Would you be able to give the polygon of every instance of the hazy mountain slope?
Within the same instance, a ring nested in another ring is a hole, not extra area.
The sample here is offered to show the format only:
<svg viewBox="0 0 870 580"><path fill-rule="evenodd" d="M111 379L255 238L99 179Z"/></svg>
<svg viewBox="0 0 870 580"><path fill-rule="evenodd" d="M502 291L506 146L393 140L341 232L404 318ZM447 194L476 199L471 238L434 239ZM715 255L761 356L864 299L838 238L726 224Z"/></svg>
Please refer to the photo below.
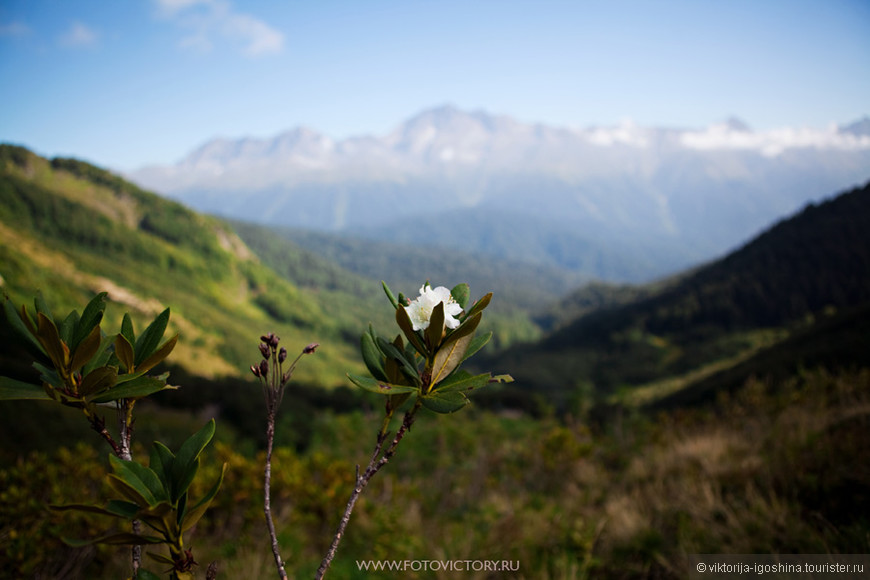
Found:
<svg viewBox="0 0 870 580"><path fill-rule="evenodd" d="M532 260L573 269L592 277L634 281L654 278L719 255L752 236L780 216L792 212L825 191L833 191L864 182L870 177L870 135L862 134L860 121L847 127L820 129L793 128L756 132L735 120L701 129L646 128L627 122L618 126L574 129L522 123L505 116L440 107L420 113L381 137L365 136L336 141L309 129L295 129L267 139L212 140L173 166L145 168L130 175L138 182L182 200L200 210L259 222L322 230L364 231L368 237L454 247L459 239L470 250L513 259Z"/></svg>
<svg viewBox="0 0 870 580"><path fill-rule="evenodd" d="M794 326L813 313L851 307L870 301L870 217L870 186L864 186L807 209L777 224L739 250L684 277L671 286L633 303L590 312L536 344L517 346L498 356L497 366L507 368L531 389L555 392L590 383L599 394L673 375L678 375L764 344L772 338L763 329Z"/></svg>
<svg viewBox="0 0 870 580"><path fill-rule="evenodd" d="M469 284L474 296L493 290L495 297L483 326L495 333L490 348L502 347L517 341L529 341L539 338L542 333L532 318L542 305L558 298L583 280L582 276L555 268L534 264L505 261L454 251L378 241L323 232L317 232L231 221L233 227L251 249L276 271L302 285L312 285L319 288L334 288L353 293L369 304L374 323L388 329L394 324L388 310L383 309L383 295L380 282L385 280L394 291L414 295L425 280L449 287L464 282ZM286 251L286 245L302 247L311 253L298 254ZM295 259L301 256L311 258L316 256L316 264Z"/></svg>
<svg viewBox="0 0 870 580"><path fill-rule="evenodd" d="M364 304L339 297L346 306L338 311L328 306L332 294L304 291L261 264L225 222L195 213L178 204L144 191L114 175L83 162L67 159L45 160L20 147L2 145L0 151L0 263L4 292L18 303L30 301L38 288L59 312L81 307L92 294L105 289L114 303L107 311L108 329L128 310L139 322L168 306L172 308L171 329L182 336L171 361L195 374L207 376L241 376L258 356L256 345L261 333L277 331L290 347L319 341L324 347L298 370L300 379L327 385L342 384L345 371L360 367L353 343L369 317Z"/></svg>

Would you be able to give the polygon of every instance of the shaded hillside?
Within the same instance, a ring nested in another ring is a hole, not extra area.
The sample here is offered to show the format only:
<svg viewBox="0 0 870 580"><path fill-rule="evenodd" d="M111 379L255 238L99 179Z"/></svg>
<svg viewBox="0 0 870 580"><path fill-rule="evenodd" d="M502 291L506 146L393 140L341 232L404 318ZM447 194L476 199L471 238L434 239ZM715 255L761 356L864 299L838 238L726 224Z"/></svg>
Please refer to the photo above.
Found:
<svg viewBox="0 0 870 580"><path fill-rule="evenodd" d="M242 376L251 360L256 360L258 335L273 330L281 334L287 345L319 342L325 346L299 372L301 379L327 385L342 384L345 371L358 367L355 343L369 316L365 305L337 292L303 290L261 263L225 222L196 213L175 202L167 201L97 167L72 159L46 160L20 147L2 145L0 149L0 267L4 293L17 303L30 302L39 288L59 313L81 307L95 292L107 290L112 303L107 312L107 327L111 328L127 310L139 321L169 306L172 310L171 329L182 337L171 361L200 376ZM333 300L346 304L342 309L328 308Z"/></svg>
<svg viewBox="0 0 870 580"><path fill-rule="evenodd" d="M776 225L727 257L703 267L662 291L626 305L594 311L555 332L537 344L513 348L494 363L510 369L515 378L537 393L552 393L557 401L566 402L578 388L590 388L602 395L667 376L674 375L759 347L760 329L797 326L810 314L824 310L833 311L870 301L870 186L864 186L819 204L807 206L802 212Z"/></svg>

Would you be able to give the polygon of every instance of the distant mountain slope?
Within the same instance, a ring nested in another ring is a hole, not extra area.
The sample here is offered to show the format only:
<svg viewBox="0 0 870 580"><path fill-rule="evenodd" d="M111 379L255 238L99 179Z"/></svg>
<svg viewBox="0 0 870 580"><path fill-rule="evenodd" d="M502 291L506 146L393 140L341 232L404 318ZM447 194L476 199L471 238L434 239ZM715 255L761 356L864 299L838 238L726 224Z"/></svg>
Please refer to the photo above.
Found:
<svg viewBox="0 0 870 580"><path fill-rule="evenodd" d="M813 314L854 307L870 300L870 184L808 208L781 222L736 251L637 301L591 312L556 331L537 344L517 346L498 356L497 366L511 369L511 373L531 389L564 394L580 384L592 384L599 395L688 371L758 346L763 329L798 326Z"/></svg>
<svg viewBox="0 0 870 580"><path fill-rule="evenodd" d="M270 138L222 139L210 141L173 166L145 168L129 175L134 180L206 212L307 229L358 232L383 240L455 247L458 240L471 251L518 260L532 260L571 269L591 277L616 281L645 281L721 255L757 233L774 219L792 212L822 193L852 186L870 179L870 138L860 121L837 129L788 128L755 132L736 119L701 129L647 128L628 122L616 126L574 129L525 123L480 111L468 112L447 106L424 111L403 123L388 135L333 140L309 128L298 128Z"/></svg>
<svg viewBox="0 0 870 580"><path fill-rule="evenodd" d="M111 302L107 315L110 329L127 310L139 321L169 306L172 310L171 326L182 335L171 362L201 376L243 376L248 366L258 358L257 339L264 332L277 331L289 348L301 348L313 341L324 346L299 369L299 379L324 385L345 384L344 372L360 367L354 343L370 316L365 303L337 292L303 290L262 264L225 222L197 214L177 203L165 200L97 167L71 159L46 160L20 147L0 145L0 273L3 292L17 303L31 302L38 288L61 314L82 306L96 291L108 291ZM330 301L343 303L341 310L329 307Z"/></svg>

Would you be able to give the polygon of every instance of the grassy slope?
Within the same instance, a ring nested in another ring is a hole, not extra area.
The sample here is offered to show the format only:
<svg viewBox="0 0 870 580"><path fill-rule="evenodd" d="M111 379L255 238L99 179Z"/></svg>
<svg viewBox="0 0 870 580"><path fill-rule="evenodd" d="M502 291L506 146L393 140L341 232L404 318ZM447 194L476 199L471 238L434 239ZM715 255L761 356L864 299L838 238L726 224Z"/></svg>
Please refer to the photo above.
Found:
<svg viewBox="0 0 870 580"><path fill-rule="evenodd" d="M49 162L21 148L2 146L0 154L0 258L4 292L16 303L29 302L39 288L60 313L82 306L93 293L106 290L115 304L108 307L106 329L115 328L125 310L139 323L168 306L172 308L171 330L183 335L172 360L194 373L206 376L241 375L258 356L256 340L263 332L276 331L291 350L318 341L324 346L299 369L299 379L328 385L343 384L345 371L360 367L353 343L369 317L366 307L341 294L303 290L261 263L225 222L198 214L139 188L107 172L78 161L58 159Z"/></svg>

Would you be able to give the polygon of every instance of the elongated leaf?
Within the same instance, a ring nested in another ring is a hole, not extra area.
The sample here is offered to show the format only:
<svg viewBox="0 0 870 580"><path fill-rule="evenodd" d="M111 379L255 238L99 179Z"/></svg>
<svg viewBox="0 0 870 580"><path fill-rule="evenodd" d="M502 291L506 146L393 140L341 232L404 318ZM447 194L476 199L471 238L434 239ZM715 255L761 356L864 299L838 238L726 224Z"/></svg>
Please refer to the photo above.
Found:
<svg viewBox="0 0 870 580"><path fill-rule="evenodd" d="M437 413L444 414L451 413L456 411L467 405L469 401L465 395L458 391L452 390L447 392L438 391L432 392L422 397L423 406Z"/></svg>
<svg viewBox="0 0 870 580"><path fill-rule="evenodd" d="M81 341L91 334L94 328L98 326L102 319L107 300L107 292L101 292L96 295L88 304L83 311L70 345L70 349L76 349Z"/></svg>
<svg viewBox="0 0 870 580"><path fill-rule="evenodd" d="M467 318L470 318L477 314L481 313L489 304L492 298L493 294L490 292L482 297L474 303L471 309L467 314Z"/></svg>
<svg viewBox="0 0 870 580"><path fill-rule="evenodd" d="M77 347L74 347L70 368L71 372L78 372L92 358L96 355L101 344L101 331L99 326L95 326L89 335L79 342Z"/></svg>
<svg viewBox="0 0 870 580"><path fill-rule="evenodd" d="M145 536L127 532L112 534L89 540L75 540L63 538L64 542L73 547L81 547L100 543L114 545L134 545L157 544L165 543L165 539L155 536Z"/></svg>
<svg viewBox="0 0 870 580"><path fill-rule="evenodd" d="M156 502L146 487L139 482L138 488L114 474L109 474L105 480L113 490L131 502L135 503L141 507L146 507L152 502Z"/></svg>
<svg viewBox="0 0 870 580"><path fill-rule="evenodd" d="M133 324L131 319L129 313L125 313L122 321L120 334L122 334L127 341L131 346L135 344L135 334Z"/></svg>
<svg viewBox="0 0 870 580"><path fill-rule="evenodd" d="M31 347L44 354L46 354L41 344L36 338L34 333L28 327L23 320L25 319L32 325L29 315L25 312L18 312L10 300L4 300L4 311L7 319L10 325L20 337L26 340Z"/></svg>
<svg viewBox="0 0 870 580"><path fill-rule="evenodd" d="M51 400L43 387L39 385L35 385L9 378L0 376L0 400Z"/></svg>
<svg viewBox="0 0 870 580"><path fill-rule="evenodd" d="M58 332L61 340L72 347L72 343L73 335L79 320L79 314L74 310L64 319L58 328Z"/></svg>
<svg viewBox="0 0 870 580"><path fill-rule="evenodd" d="M492 332L491 331L484 334L475 336L470 343L462 359L463 362L475 354L489 342L492 336Z"/></svg>
<svg viewBox="0 0 870 580"><path fill-rule="evenodd" d="M435 391L439 392L454 391L459 391L466 392L486 386L490 381L491 375L488 373L477 375L472 375L466 371L461 370L454 373L436 386Z"/></svg>
<svg viewBox="0 0 870 580"><path fill-rule="evenodd" d="M44 314L40 312L37 316L37 321L38 325L36 334L45 351L56 368L61 369L66 369L69 359L69 350L66 344L61 341L57 328L52 320Z"/></svg>
<svg viewBox="0 0 870 580"><path fill-rule="evenodd" d="M137 580L161 580L161 577L154 573L145 569L140 568L138 572ZM147 553L150 555L153 553L149 552ZM170 562L175 563L170 560Z"/></svg>
<svg viewBox="0 0 870 580"><path fill-rule="evenodd" d="M181 495L186 492L195 475L199 465L198 457L202 451L212 438L215 431L215 422L213 418L196 433L186 440L179 449L173 461L171 472L171 500L174 504Z"/></svg>
<svg viewBox="0 0 870 580"><path fill-rule="evenodd" d="M386 377L386 382L394 384L398 384L402 382L403 374L401 370L401 366L397 359L393 357L386 357L384 364L384 369ZM408 357L408 351L404 349L404 344L402 340L401 335L397 335L392 345L404 353L406 360ZM413 355L416 351L409 344L409 348L411 353L411 360L413 360Z"/></svg>
<svg viewBox="0 0 870 580"><path fill-rule="evenodd" d="M436 353L433 362L430 386L433 387L443 380L455 370L461 362L473 338L473 334L481 319L481 314L479 313L474 317L466 321L449 336L441 347Z"/></svg>
<svg viewBox="0 0 870 580"><path fill-rule="evenodd" d="M417 333L413 330L413 326L409 316L404 307L400 307L396 309L396 321L402 331L408 340L422 356L428 358L428 351Z"/></svg>
<svg viewBox="0 0 870 580"><path fill-rule="evenodd" d="M93 394L102 392L112 387L115 383L117 379L117 368L113 367L101 367L86 375L78 389L81 396L87 397Z"/></svg>
<svg viewBox="0 0 870 580"><path fill-rule="evenodd" d="M138 378L118 384L112 388L92 398L90 402L97 403L103 403L123 399L142 398L163 390L174 389L178 387L167 385L164 381L154 377L140 376Z"/></svg>
<svg viewBox="0 0 870 580"><path fill-rule="evenodd" d="M218 478L211 488L201 500L186 513L181 523L181 531L184 532L194 526L204 514L221 487L228 465L224 463Z"/></svg>
<svg viewBox="0 0 870 580"><path fill-rule="evenodd" d="M382 338L378 336L378 346L383 353L398 363L404 375L409 379L416 384L420 384L420 379L418 370L413 360L408 360L405 355L404 351L395 345L388 342Z"/></svg>
<svg viewBox="0 0 870 580"><path fill-rule="evenodd" d="M164 555L152 552L147 552L147 555L154 560L159 563L167 565L174 567L175 563L172 559ZM139 574L139 578L142 578L142 571L140 568ZM159 580L159 577L154 576Z"/></svg>
<svg viewBox="0 0 870 580"><path fill-rule="evenodd" d="M161 482L157 474L152 470L134 461L125 461L110 454L110 463L115 475L132 487L148 500L148 505L154 506L161 500L168 499L166 491Z"/></svg>
<svg viewBox="0 0 870 580"><path fill-rule="evenodd" d="M468 283L462 283L455 286L451 291L451 295L461 308L465 308L468 302L470 294L470 289Z"/></svg>
<svg viewBox="0 0 870 580"><path fill-rule="evenodd" d="M153 444L149 460L149 468L155 472L161 480L165 489L171 490L171 471L175 456L165 445L156 440Z"/></svg>
<svg viewBox="0 0 870 580"><path fill-rule="evenodd" d="M172 351L175 347L179 337L179 335L177 334L165 342L155 351L138 365L137 365L136 370L140 372L146 372L164 360Z"/></svg>
<svg viewBox="0 0 870 580"><path fill-rule="evenodd" d="M79 511L98 514L126 519L134 519L140 508L136 503L117 500L110 500L106 507L83 504L48 505L52 511Z"/></svg>
<svg viewBox="0 0 870 580"><path fill-rule="evenodd" d="M42 290L38 290L34 299L34 306L37 314L41 313L51 318L51 310L46 301L41 291Z"/></svg>
<svg viewBox="0 0 870 580"><path fill-rule="evenodd" d="M363 333L360 340L360 348L364 363L371 374L378 380L387 381L388 379L382 356L375 343L373 327L369 325L368 331Z"/></svg>
<svg viewBox="0 0 870 580"><path fill-rule="evenodd" d="M444 308L444 302L439 302L433 309L430 318L430 323L425 334L431 352L435 351L441 343L441 339L444 332L445 317Z"/></svg>
<svg viewBox="0 0 870 580"><path fill-rule="evenodd" d="M107 366L112 355L112 351L108 348L114 342L114 336L102 336L100 343L97 350L97 354L94 356L83 366L81 371L83 375L86 375L95 369L99 367Z"/></svg>
<svg viewBox="0 0 870 580"><path fill-rule="evenodd" d="M418 391L419 387L413 386L399 385L387 383L383 381L378 381L373 378L356 375L348 373L347 376L354 384L363 389L372 392L384 395L391 395L405 393L412 393Z"/></svg>
<svg viewBox="0 0 870 580"><path fill-rule="evenodd" d="M135 358L133 348L131 344L124 335L121 333L116 336L114 342L115 354L125 369L127 373L133 372L135 368Z"/></svg>
<svg viewBox="0 0 870 580"><path fill-rule="evenodd" d="M167 308L157 316L153 322L145 329L136 341L134 348L135 354L135 365L139 365L155 351L161 340L165 331L170 315L170 309Z"/></svg>
<svg viewBox="0 0 870 580"><path fill-rule="evenodd" d="M396 298L393 294L389 287L387 286L386 282L382 281L382 287L390 302L394 308L398 308L399 304Z"/></svg>

